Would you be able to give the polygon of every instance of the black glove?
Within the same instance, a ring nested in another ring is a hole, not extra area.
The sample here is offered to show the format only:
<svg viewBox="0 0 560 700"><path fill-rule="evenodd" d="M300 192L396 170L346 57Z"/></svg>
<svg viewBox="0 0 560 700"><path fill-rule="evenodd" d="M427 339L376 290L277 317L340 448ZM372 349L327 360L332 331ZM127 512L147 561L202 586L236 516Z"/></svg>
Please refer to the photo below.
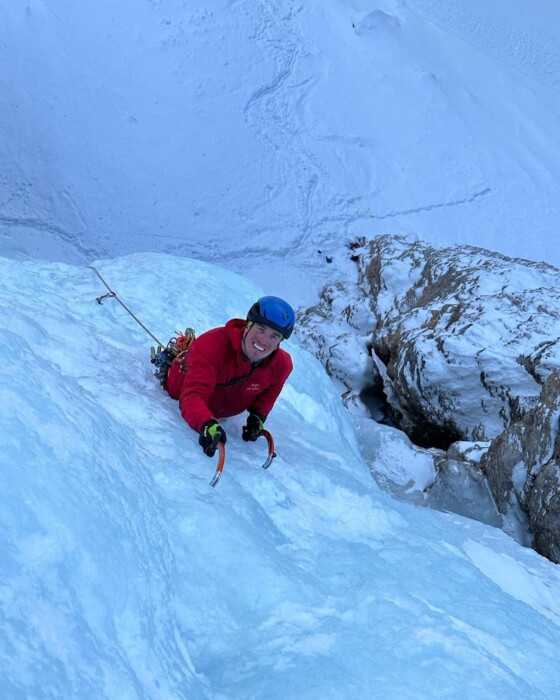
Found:
<svg viewBox="0 0 560 700"><path fill-rule="evenodd" d="M242 429L242 439L245 441L256 441L264 428L264 422L256 413L250 413L247 419L246 424Z"/></svg>
<svg viewBox="0 0 560 700"><path fill-rule="evenodd" d="M213 457L220 442L226 443L226 433L218 422L214 419L209 419L202 427L199 433L199 443L206 455L210 457Z"/></svg>

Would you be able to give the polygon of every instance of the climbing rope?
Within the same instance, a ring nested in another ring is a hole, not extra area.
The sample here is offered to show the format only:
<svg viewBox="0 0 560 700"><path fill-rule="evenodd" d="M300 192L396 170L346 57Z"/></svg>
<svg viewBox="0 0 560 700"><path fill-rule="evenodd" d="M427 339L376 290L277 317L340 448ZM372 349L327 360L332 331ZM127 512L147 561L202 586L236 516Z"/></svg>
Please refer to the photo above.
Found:
<svg viewBox="0 0 560 700"><path fill-rule="evenodd" d="M93 270L104 285L108 290L109 292L96 298L97 303L101 305L105 299L114 298L145 331L158 345L163 347L163 343L153 334L127 306L120 298L117 293L113 290L95 267L91 265L87 266Z"/></svg>

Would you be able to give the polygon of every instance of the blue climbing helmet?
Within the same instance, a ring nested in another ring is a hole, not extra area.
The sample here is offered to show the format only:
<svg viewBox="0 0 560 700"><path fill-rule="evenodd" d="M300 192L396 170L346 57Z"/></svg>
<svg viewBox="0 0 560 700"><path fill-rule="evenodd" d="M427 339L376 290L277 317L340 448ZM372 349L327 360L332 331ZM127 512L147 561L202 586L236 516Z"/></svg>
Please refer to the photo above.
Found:
<svg viewBox="0 0 560 700"><path fill-rule="evenodd" d="M250 309L247 316L248 321L268 326L281 333L284 339L289 338L293 330L295 322L295 314L293 309L287 302L280 298L273 296L265 296L257 300Z"/></svg>

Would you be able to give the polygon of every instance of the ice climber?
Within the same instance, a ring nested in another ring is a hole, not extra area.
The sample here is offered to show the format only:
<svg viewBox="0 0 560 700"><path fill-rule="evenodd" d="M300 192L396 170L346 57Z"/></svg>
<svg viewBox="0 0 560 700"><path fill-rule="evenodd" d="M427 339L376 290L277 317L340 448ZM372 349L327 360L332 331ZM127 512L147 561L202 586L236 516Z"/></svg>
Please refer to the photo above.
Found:
<svg viewBox="0 0 560 700"><path fill-rule="evenodd" d="M295 319L294 311L288 303L278 297L268 296L260 298L250 309L246 320L232 319L224 325L205 332L193 342L188 351L170 366L166 381L166 389L172 397L179 400L181 413L189 426L199 433L199 443L206 455L213 456L220 442L226 443L226 434L218 419L239 414L246 410L250 413L242 430L242 438L246 441L255 441L259 436L265 421L293 368L291 356L279 346L282 340L289 338L293 330Z"/></svg>

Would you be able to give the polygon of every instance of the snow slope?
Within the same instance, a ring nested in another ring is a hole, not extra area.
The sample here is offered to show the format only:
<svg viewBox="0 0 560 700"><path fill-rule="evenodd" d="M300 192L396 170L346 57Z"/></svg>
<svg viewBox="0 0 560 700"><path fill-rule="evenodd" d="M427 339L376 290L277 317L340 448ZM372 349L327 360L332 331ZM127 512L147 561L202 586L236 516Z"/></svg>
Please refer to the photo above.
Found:
<svg viewBox="0 0 560 700"><path fill-rule="evenodd" d="M287 344L297 367L269 421L281 455L268 473L258 468L266 447L240 441L241 418L226 420L228 457L224 475L216 490L208 486L214 463L200 453L195 434L182 422L177 405L161 391L147 363L149 339L114 300L97 305L94 298L105 291L93 272L84 266L0 259L0 373L3 488L0 495L0 695L4 698L232 699L383 698L555 699L559 696L560 569L530 550L521 548L501 532L473 521L396 502L378 490L358 452L350 418L319 363L294 342ZM138 254L96 264L134 311L162 339L189 322L200 331L244 312L259 290L239 276L212 265L165 255Z"/></svg>
<svg viewBox="0 0 560 700"><path fill-rule="evenodd" d="M274 0L128 0L73 3L68 0L27 0L0 6L0 135L0 251L9 256L75 261L152 249L217 261L227 255L228 267L247 273L275 294L290 286L303 302L311 301L316 288L341 263L340 246L349 236L406 232L435 243L469 243L560 265L556 240L559 220L560 52L555 29L560 23L560 5L548 0L535 5L528 0L464 1L344 0Z"/></svg>

